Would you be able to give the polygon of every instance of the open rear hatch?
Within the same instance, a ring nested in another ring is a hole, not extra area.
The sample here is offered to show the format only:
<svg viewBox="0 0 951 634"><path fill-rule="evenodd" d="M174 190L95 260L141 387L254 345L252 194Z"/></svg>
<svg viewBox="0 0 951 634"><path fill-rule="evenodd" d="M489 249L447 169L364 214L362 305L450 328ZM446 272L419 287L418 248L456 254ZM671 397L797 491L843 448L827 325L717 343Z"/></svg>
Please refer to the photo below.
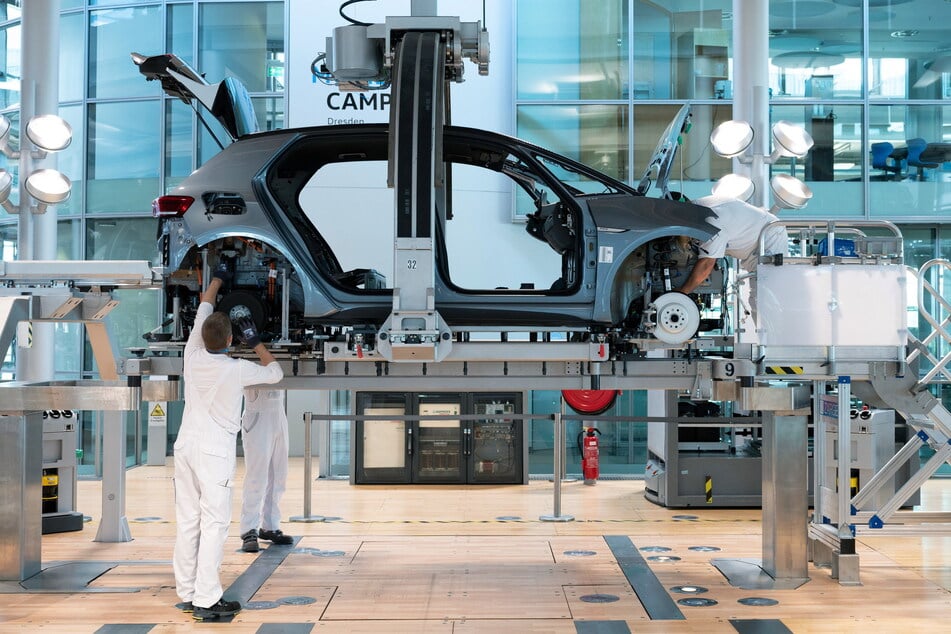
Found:
<svg viewBox="0 0 951 634"><path fill-rule="evenodd" d="M203 76L174 54L166 54L147 56L133 52L130 57L148 81L159 80L165 93L193 106L192 99L197 100L220 122L233 141L239 138L260 131L249 94L243 84L232 76L211 85Z"/></svg>

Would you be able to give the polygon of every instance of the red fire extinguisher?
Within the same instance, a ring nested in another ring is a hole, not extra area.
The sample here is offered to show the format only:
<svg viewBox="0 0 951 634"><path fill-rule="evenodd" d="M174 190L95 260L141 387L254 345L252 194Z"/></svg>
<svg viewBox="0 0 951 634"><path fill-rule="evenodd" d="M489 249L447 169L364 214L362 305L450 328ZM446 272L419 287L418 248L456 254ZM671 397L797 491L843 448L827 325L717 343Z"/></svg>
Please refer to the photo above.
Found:
<svg viewBox="0 0 951 634"><path fill-rule="evenodd" d="M584 484L589 485L594 485L599 477L599 441L597 436L601 434L600 430L594 427L588 427L583 433L583 438L580 439L582 444L582 468Z"/></svg>

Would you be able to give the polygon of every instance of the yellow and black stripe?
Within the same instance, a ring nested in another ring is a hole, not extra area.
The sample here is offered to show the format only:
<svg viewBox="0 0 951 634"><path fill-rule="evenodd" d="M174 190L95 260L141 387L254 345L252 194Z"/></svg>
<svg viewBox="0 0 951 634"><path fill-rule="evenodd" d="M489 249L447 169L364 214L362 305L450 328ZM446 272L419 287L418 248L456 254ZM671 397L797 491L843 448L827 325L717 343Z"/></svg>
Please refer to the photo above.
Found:
<svg viewBox="0 0 951 634"><path fill-rule="evenodd" d="M712 476L705 476L705 498L706 504L713 504L713 497Z"/></svg>
<svg viewBox="0 0 951 634"><path fill-rule="evenodd" d="M803 366L767 366L765 370L765 374L780 375L799 375L804 374L804 370Z"/></svg>

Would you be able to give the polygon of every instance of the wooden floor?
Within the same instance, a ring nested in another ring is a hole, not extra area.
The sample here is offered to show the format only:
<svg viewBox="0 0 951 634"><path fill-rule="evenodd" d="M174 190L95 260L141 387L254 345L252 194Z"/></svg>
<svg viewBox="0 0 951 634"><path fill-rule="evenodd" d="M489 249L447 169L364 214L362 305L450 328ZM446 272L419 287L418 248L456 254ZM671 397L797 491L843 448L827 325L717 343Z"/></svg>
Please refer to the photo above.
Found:
<svg viewBox="0 0 951 634"><path fill-rule="evenodd" d="M710 562L716 558L761 558L761 526L759 510L665 509L645 501L640 481L603 481L588 487L579 482L563 484L561 514L575 517L572 522L542 522L538 517L553 514L553 483L539 480L524 486L352 486L344 481L319 481L314 484L312 514L329 517L325 523L284 523L284 531L301 538L295 547L272 547L256 555L239 552L238 523L240 487L236 487L233 524L221 574L227 597L245 588L251 571L267 570L246 609L227 624L200 624L178 610L170 561L175 531L170 458L166 467L139 467L128 471L126 509L133 541L121 543L94 543L101 506L99 482L80 481L77 509L92 518L81 531L43 536L43 566L51 568L62 562L103 562L104 573L78 592L7 592L0 594L0 632L178 632L214 628L231 632L348 633L377 632L489 633L744 632L945 632L951 611L951 537L872 537L859 543L863 586L847 587L830 578L829 570L810 567L810 582L795 590L750 591L732 587ZM660 556L667 560L646 561L665 600L682 613L683 619L653 618L625 575L608 540L628 540L642 557ZM293 459L284 506L285 518L303 513L303 462ZM922 489L924 510L951 510L951 480L935 480ZM669 590L678 586L705 586L705 594L685 595ZM737 601L752 597L773 599L775 606L747 606ZM714 600L708 607L676 604L682 598Z"/></svg>

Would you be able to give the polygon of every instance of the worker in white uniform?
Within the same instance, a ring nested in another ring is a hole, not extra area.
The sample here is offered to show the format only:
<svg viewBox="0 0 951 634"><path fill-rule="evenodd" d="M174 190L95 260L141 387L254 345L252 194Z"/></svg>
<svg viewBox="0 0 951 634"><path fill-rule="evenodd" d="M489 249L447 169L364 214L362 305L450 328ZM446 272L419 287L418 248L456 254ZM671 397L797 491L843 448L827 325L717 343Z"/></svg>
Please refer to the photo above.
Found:
<svg viewBox="0 0 951 634"><path fill-rule="evenodd" d="M710 196L691 201L695 204L710 208L717 215L708 217L707 221L720 230L707 241L699 245L699 258L685 282L678 290L688 295L702 284L712 272L717 260L725 256L730 256L740 261L740 268L749 273L755 273L759 256L759 240L762 230L770 223L779 220L773 213L734 198ZM777 224L769 229L764 237L764 255L788 254L788 237L784 226ZM756 303L755 284L751 284L749 295L751 312L755 318Z"/></svg>
<svg viewBox="0 0 951 634"><path fill-rule="evenodd" d="M177 593L183 603L179 606L199 621L218 619L236 614L241 608L240 602L224 600L219 571L231 518L232 484L235 470L236 438L240 424L242 389L250 385L278 383L283 377L282 368L261 342L252 322L238 324L242 331L242 338L258 356L260 363L229 357L227 351L232 342L232 325L228 315L213 311L219 289L233 275L226 266L220 265L202 296L195 320L183 353L185 398L181 425L174 447L174 480L177 528L173 564Z"/></svg>
<svg viewBox="0 0 951 634"><path fill-rule="evenodd" d="M279 506L281 498L285 490L288 467L288 424L285 408L285 391L253 387L244 389L244 411L241 422L245 464L245 474L240 529L243 552L259 552L258 539L269 541L277 545L293 545L293 537L285 534L279 529L281 517Z"/></svg>

